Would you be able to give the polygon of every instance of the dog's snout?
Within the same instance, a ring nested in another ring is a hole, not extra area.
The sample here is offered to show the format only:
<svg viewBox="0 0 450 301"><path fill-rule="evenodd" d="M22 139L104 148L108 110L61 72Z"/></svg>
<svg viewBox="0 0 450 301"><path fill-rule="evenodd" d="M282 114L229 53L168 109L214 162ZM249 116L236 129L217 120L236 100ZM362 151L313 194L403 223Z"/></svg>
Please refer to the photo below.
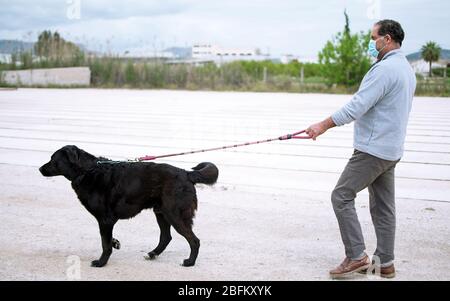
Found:
<svg viewBox="0 0 450 301"><path fill-rule="evenodd" d="M44 176L50 176L48 169L48 163L43 165L39 168L40 173Z"/></svg>
<svg viewBox="0 0 450 301"><path fill-rule="evenodd" d="M45 176L45 172L44 165L40 167L39 170L42 175Z"/></svg>

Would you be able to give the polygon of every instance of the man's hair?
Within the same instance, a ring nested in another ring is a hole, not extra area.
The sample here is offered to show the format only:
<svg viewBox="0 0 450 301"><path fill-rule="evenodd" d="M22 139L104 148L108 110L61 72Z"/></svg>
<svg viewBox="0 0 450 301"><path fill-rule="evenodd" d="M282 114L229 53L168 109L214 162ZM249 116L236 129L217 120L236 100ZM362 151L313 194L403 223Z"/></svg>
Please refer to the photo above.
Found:
<svg viewBox="0 0 450 301"><path fill-rule="evenodd" d="M399 46L401 46L405 36L405 34L401 26L397 21L391 20L382 20L378 22L374 25L379 25L378 35L383 36L389 34L391 38L395 41L401 45Z"/></svg>

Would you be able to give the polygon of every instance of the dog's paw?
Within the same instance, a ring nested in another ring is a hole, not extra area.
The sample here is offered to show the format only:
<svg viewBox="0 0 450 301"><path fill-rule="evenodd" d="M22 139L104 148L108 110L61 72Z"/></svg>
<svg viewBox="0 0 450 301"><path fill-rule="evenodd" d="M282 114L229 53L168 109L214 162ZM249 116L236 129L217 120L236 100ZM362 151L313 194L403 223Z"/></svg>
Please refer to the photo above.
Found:
<svg viewBox="0 0 450 301"><path fill-rule="evenodd" d="M154 251L150 252L149 251L148 256L144 256L145 259L148 260L152 260L156 259L158 255L154 252L152 252Z"/></svg>
<svg viewBox="0 0 450 301"><path fill-rule="evenodd" d="M189 259L185 259L183 262L182 266L187 267L193 266L195 265L195 261L193 261Z"/></svg>
<svg viewBox="0 0 450 301"><path fill-rule="evenodd" d="M104 263L99 260L95 260L91 262L91 267L103 267L106 263L106 262Z"/></svg>
<svg viewBox="0 0 450 301"><path fill-rule="evenodd" d="M113 238L112 241L112 247L118 250L121 248L121 244L120 243L117 239Z"/></svg>

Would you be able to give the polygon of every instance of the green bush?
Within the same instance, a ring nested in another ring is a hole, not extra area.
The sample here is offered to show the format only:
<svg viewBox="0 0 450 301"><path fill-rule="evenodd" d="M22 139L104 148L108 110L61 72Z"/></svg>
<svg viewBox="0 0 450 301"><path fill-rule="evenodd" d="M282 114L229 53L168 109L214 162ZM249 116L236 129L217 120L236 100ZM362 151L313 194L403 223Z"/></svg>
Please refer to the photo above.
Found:
<svg viewBox="0 0 450 301"><path fill-rule="evenodd" d="M293 85L293 80L291 76L287 75L279 75L271 77L270 78L268 81L268 84L273 86L276 90L287 91L291 90L291 89Z"/></svg>
<svg viewBox="0 0 450 301"><path fill-rule="evenodd" d="M126 65L125 69L125 73L124 77L125 79L125 83L133 87L136 87L138 82L138 77L137 70L135 70L135 66L131 60L129 60Z"/></svg>
<svg viewBox="0 0 450 301"><path fill-rule="evenodd" d="M446 68L435 68L432 69L433 75L434 76L440 77L444 77L444 75L447 75L445 76L450 77L450 68L448 67ZM446 74L444 73L445 69L446 69Z"/></svg>

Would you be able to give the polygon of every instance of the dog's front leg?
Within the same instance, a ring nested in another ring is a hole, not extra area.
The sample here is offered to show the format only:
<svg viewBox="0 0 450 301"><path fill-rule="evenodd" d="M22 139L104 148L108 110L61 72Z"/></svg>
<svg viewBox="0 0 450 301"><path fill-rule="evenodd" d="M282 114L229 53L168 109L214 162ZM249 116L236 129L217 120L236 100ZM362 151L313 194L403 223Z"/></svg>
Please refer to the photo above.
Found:
<svg viewBox="0 0 450 301"><path fill-rule="evenodd" d="M92 261L91 266L96 267L103 267L107 262L112 252L113 244L113 240L112 235L114 224L108 223L99 222L99 225L102 243L102 247L103 251L99 259L97 260Z"/></svg>

